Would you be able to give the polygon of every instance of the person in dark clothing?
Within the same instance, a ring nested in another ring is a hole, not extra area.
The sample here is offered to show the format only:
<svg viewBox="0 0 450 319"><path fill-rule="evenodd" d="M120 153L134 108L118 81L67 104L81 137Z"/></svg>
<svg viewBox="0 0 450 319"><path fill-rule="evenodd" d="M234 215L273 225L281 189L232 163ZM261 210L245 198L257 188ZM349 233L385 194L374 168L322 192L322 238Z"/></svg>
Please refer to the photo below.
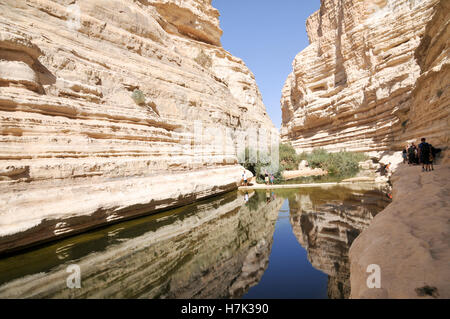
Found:
<svg viewBox="0 0 450 319"><path fill-rule="evenodd" d="M432 168L430 159L432 158L432 154L431 145L427 143L425 138L422 138L421 141L423 143L419 144L418 150L419 148L419 158L420 162L422 165L422 170L423 172L427 171L431 171Z"/></svg>
<svg viewBox="0 0 450 319"><path fill-rule="evenodd" d="M403 164L406 164L407 162L407 157L408 159L407 152L407 148L406 146L403 150L402 154L403 160Z"/></svg>
<svg viewBox="0 0 450 319"><path fill-rule="evenodd" d="M431 169L434 171L434 162L437 156L441 151L441 149L437 149L430 144L431 151L430 162Z"/></svg>

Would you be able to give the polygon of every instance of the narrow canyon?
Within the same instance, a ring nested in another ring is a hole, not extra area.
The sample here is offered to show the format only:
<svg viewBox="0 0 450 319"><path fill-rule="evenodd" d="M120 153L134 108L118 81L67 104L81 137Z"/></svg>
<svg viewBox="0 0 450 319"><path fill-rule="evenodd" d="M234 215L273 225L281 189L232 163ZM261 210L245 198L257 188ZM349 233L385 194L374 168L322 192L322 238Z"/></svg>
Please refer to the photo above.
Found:
<svg viewBox="0 0 450 319"><path fill-rule="evenodd" d="M408 140L418 141L422 137L427 137L432 144L446 149L450 138L449 114L450 96L448 88L450 84L449 45L449 2L434 0L382 0L378 1L322 0L320 10L311 15L306 23L310 44L307 48L297 55L293 63L293 70L286 81L281 99L283 122L281 133L283 140L292 142L293 146L300 151L310 151L319 147L334 151L344 150L364 152L402 150ZM450 162L446 154L444 162Z"/></svg>

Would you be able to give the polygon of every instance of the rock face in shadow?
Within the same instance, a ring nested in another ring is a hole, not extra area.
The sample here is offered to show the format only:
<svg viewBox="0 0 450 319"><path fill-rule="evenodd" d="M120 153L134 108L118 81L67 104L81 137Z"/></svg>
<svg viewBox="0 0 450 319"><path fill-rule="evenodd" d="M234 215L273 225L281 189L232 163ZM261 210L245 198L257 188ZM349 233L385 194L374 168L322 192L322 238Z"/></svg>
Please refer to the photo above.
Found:
<svg viewBox="0 0 450 319"><path fill-rule="evenodd" d="M350 249L351 275L351 297L356 299L363 298L399 298L403 299L424 298L441 298L445 299L450 297L450 270L449 266L450 254L450 236L448 201L450 190L448 182L450 175L450 165L435 166L435 171L421 173L417 167L402 166L397 170L392 179L394 188L392 204L375 217L369 228L357 238ZM381 287L369 289L367 285L367 280L370 274L367 270L369 265L378 265L380 272L380 281Z"/></svg>
<svg viewBox="0 0 450 319"><path fill-rule="evenodd" d="M328 297L334 299L350 298L350 264L348 255L349 249L356 237L367 228L376 214L389 204L388 198L372 186L367 185L362 187L356 186L352 188L338 187L323 190L324 194L317 192L306 192L289 198L290 218L294 233L300 244L308 251L308 259L314 267L329 275L328 284Z"/></svg>
<svg viewBox="0 0 450 319"><path fill-rule="evenodd" d="M268 116L253 75L241 60L231 55L220 46L220 30L217 10L206 0L177 1L89 0L39 0L23 1L7 0L0 3L0 158L0 253L49 239L74 233L122 219L192 202L196 200L235 189L242 173L236 157L236 146L245 140L238 134L249 128L271 131L274 127Z"/></svg>
<svg viewBox="0 0 450 319"><path fill-rule="evenodd" d="M246 204L243 196L231 193L214 200L182 208L163 215L152 216L111 227L107 229L76 237L60 242L30 253L0 261L0 298L239 298L247 292L250 287L258 283L267 266L273 239L273 234L278 213L283 203L282 199L275 200L268 204L252 199ZM66 280L70 274L65 271L70 264L78 264L81 270L81 289L67 289ZM21 267L12 267L16 263Z"/></svg>
<svg viewBox="0 0 450 319"><path fill-rule="evenodd" d="M353 151L383 151L400 150L408 140L416 140L426 135L436 147L447 147L450 134L449 123L449 81L448 71L450 60L448 52L448 31L449 20L448 0L423 0L419 1L399 0L365 0L361 1L347 0L322 0L320 9L308 18L306 25L311 45L297 55L293 63L293 71L286 80L281 99L283 118L281 134L283 140L290 141L298 151L308 151L320 147L333 151L345 149Z"/></svg>

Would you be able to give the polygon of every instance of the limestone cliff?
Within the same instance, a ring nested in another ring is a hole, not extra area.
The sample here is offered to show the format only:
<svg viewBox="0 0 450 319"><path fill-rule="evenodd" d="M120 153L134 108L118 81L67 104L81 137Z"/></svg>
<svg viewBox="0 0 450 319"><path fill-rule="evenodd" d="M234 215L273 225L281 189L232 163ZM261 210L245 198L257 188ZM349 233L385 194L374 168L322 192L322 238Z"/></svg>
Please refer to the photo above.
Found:
<svg viewBox="0 0 450 319"><path fill-rule="evenodd" d="M174 0L32 0L26 1L4 0L0 4L0 159L0 252L126 218L186 203L235 188L242 170L237 163L235 142L243 143L239 133L249 127L273 130L273 124L267 115L253 75L241 60L231 55L220 46L219 14L211 5L211 0L178 1Z"/></svg>
<svg viewBox="0 0 450 319"><path fill-rule="evenodd" d="M298 151L310 151L314 148L321 147L334 151L344 149L356 151L381 151L399 149L408 141L425 136L436 146L447 148L450 135L449 122L449 94L450 78L448 74L449 62L449 1L429 0L322 0L320 10L309 17L306 24L310 45L297 56L293 63L293 69L284 86L281 100L283 115L282 138L291 142Z"/></svg>
<svg viewBox="0 0 450 319"><path fill-rule="evenodd" d="M448 153L448 146L450 142L450 61L450 1L440 1L435 9L435 13L431 21L427 24L424 35L419 46L415 51L415 55L417 62L421 69L421 73L412 92L412 102L410 111L406 114L404 134L401 136L403 140L409 140L422 136L426 136L433 144L444 148L447 152L443 157L443 163L450 163L450 154Z"/></svg>

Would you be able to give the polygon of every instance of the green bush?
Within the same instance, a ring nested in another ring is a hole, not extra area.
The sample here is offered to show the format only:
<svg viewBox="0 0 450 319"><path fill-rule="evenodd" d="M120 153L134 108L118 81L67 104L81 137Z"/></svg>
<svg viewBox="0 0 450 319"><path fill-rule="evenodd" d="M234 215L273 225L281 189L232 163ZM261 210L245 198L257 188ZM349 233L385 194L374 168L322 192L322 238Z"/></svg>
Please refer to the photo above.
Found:
<svg viewBox="0 0 450 319"><path fill-rule="evenodd" d="M145 96L143 92L141 90L135 89L132 94L132 98L135 102L136 104L141 105L145 103Z"/></svg>

